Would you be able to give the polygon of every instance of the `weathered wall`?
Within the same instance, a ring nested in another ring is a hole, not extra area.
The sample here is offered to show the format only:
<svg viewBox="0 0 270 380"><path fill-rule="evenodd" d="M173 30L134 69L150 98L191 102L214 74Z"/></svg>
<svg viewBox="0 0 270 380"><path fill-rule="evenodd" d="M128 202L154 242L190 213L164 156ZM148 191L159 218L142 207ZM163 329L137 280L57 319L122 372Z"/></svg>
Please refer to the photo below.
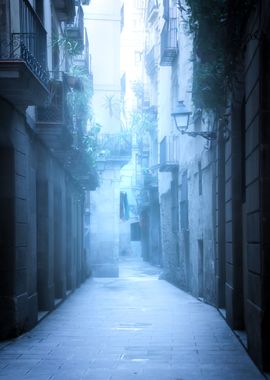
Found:
<svg viewBox="0 0 270 380"><path fill-rule="evenodd" d="M179 262L181 263L179 273L179 281L181 284L181 277L185 279L183 286L195 296L203 299L207 302L214 304L216 299L215 286L215 258L214 235L213 198L214 191L213 180L213 151L205 151L191 159L189 163L185 165L180 173L179 180L179 249L180 255ZM183 172L187 172L187 217L188 223L187 227L181 219L185 217L181 209L183 207L183 186L181 180Z"/></svg>
<svg viewBox="0 0 270 380"><path fill-rule="evenodd" d="M248 32L252 35L257 29L262 31L261 39L250 40L247 46L245 63L246 67L245 100L245 136L246 200L245 210L246 214L246 244L245 248L247 257L247 288L246 293L247 299L245 308L246 316L246 325L248 336L248 349L255 361L262 367L269 371L270 320L269 315L270 306L269 291L269 284L270 270L268 257L269 253L269 170L270 166L269 153L270 136L269 131L270 91L269 63L270 65L269 49L270 45L269 34L270 19L261 15L266 15L269 8L268 2L261 1L261 9L258 8L257 15L250 20Z"/></svg>
<svg viewBox="0 0 270 380"><path fill-rule="evenodd" d="M176 270L179 266L178 258L179 254L176 243L176 237L173 231L172 222L172 217L171 213L172 207L171 190L166 193L161 195L160 200L160 211L161 233L162 261L163 265L163 278L171 282L176 283Z"/></svg>
<svg viewBox="0 0 270 380"><path fill-rule="evenodd" d="M0 284L0 337L6 337L16 335L27 329L31 328L37 321L39 311L47 311L52 309L57 298L62 299L66 297L67 283L70 290L78 286L85 277L82 235L83 192L77 185L73 183L61 166L40 141L31 126L27 124L24 115L5 102L0 100L1 116L0 141L1 173L1 183L4 184L0 194L1 215L0 228L1 249Z"/></svg>
<svg viewBox="0 0 270 380"><path fill-rule="evenodd" d="M149 217L149 261L154 265L162 265L161 248L160 225L160 208L158 195L158 191L155 187L150 190L150 194Z"/></svg>
<svg viewBox="0 0 270 380"><path fill-rule="evenodd" d="M225 283L225 296L226 318L230 326L234 329L241 329L247 332L247 348L252 357L260 368L269 370L270 325L269 312L269 275L270 271L268 258L269 246L269 146L270 138L268 130L270 104L269 51L270 42L267 36L269 29L269 18L260 16L267 13L268 3L264 1L258 1L257 11L252 13L247 28L247 35L256 37L247 39L247 44L245 52L245 75L243 88L236 88L232 97L229 128L230 132L229 138L225 143L225 151L220 140L217 155L218 180L217 197L218 202L217 227L218 244L217 269L217 289L219 296L217 305L224 308L224 281Z"/></svg>

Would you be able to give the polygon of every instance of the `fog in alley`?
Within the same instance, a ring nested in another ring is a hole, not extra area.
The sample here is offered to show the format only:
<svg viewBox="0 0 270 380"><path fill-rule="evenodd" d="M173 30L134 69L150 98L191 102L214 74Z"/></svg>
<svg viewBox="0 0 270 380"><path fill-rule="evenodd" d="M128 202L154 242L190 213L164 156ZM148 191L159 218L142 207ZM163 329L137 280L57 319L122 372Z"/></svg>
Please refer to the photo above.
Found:
<svg viewBox="0 0 270 380"><path fill-rule="evenodd" d="M0 0L0 309L0 379L176 380L258 380L270 377L270 330L269 199L270 137L268 125L270 110L269 50L270 4L263 0Z"/></svg>

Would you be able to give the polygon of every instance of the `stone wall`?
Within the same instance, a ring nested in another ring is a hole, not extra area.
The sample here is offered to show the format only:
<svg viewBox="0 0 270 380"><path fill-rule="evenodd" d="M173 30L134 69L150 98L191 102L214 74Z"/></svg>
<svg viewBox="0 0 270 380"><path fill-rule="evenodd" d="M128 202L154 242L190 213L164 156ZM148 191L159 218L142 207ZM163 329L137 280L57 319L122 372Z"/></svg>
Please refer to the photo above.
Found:
<svg viewBox="0 0 270 380"><path fill-rule="evenodd" d="M259 366L267 370L270 369L269 351L270 341L270 323L269 314L270 306L269 287L270 269L268 255L269 257L269 170L270 166L269 153L270 136L269 131L270 91L269 63L270 65L269 49L270 45L269 34L270 19L261 15L266 15L270 5L263 0L255 16L250 19L248 33L252 34L256 31L261 31L261 39L255 39L249 42L247 46L245 63L246 69L245 96L245 161L246 179L245 183L246 203L245 207L246 217L246 225L245 248L247 262L246 267L247 271L246 288L245 319L248 336L248 350Z"/></svg>
<svg viewBox="0 0 270 380"><path fill-rule="evenodd" d="M270 269L268 257L269 247L269 153L270 136L268 130L270 103L269 50L270 42L268 36L270 22L269 18L261 16L268 14L269 4L264 1L259 1L256 11L252 13L247 26L247 36L257 36L253 38L248 38L245 53L245 73L238 73L244 76L243 80L244 86L236 86L231 102L229 124L230 135L227 141L219 141L217 156L217 276L218 307L226 307L226 318L229 324L234 329L247 331L247 349L258 366L265 370L269 370L270 325L269 312L270 308L269 287Z"/></svg>
<svg viewBox="0 0 270 380"><path fill-rule="evenodd" d="M56 299L64 299L67 293L67 289L72 290L85 278L85 258L83 248L83 226L82 222L84 194L80 187L70 177L39 139L34 128L34 124L28 124L24 114L15 110L12 106L1 100L0 104L1 112L0 145L1 169L1 182L0 203L1 207L0 234L1 243L0 274L0 338L14 336L34 326L38 319L40 311L48 311L54 308Z"/></svg>

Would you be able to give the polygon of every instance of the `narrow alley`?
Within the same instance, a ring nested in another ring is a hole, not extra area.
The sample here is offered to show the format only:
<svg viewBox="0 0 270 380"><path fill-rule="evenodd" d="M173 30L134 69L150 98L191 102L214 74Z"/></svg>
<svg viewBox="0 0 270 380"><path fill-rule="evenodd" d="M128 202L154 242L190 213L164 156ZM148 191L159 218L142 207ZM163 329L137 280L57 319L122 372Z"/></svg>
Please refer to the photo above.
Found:
<svg viewBox="0 0 270 380"><path fill-rule="evenodd" d="M159 269L151 266L138 259L124 258L120 264L120 278L91 278L45 319L40 322L33 330L12 341L1 342L0 359L0 378L11 380L30 379L46 380L53 379L77 380L81 379L102 380L212 380L216 379L237 380L259 380L264 378L255 366L234 334L216 309L198 300L163 280L159 280Z"/></svg>

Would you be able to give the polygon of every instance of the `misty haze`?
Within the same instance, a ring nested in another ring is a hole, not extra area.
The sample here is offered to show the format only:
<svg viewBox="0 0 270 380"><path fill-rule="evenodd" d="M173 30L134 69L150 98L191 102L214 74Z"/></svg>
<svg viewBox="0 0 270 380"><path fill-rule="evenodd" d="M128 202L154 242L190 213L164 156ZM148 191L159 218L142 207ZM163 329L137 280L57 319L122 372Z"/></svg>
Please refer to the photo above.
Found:
<svg viewBox="0 0 270 380"><path fill-rule="evenodd" d="M0 0L0 380L270 380L270 201L270 1L261 0Z"/></svg>

